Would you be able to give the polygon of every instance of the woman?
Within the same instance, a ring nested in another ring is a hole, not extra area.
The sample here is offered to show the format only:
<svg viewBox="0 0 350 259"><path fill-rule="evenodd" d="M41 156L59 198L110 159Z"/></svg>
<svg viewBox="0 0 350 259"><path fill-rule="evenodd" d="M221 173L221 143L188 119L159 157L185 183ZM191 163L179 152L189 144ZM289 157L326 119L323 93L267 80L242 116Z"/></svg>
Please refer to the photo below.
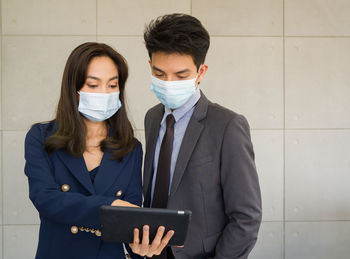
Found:
<svg viewBox="0 0 350 259"><path fill-rule="evenodd" d="M126 113L125 104L125 85L128 75L128 69L125 59L108 45L97 43L84 43L76 48L69 57L65 67L61 88L61 94L57 110L56 119L48 123L35 124L27 134L25 142L25 173L29 180L30 198L37 209L41 220L38 249L36 255L36 259L75 258L93 259L125 258L122 244L103 243L101 239L99 209L102 205L125 206L140 206L142 202L142 184L141 180L142 146L134 137L133 130Z"/></svg>

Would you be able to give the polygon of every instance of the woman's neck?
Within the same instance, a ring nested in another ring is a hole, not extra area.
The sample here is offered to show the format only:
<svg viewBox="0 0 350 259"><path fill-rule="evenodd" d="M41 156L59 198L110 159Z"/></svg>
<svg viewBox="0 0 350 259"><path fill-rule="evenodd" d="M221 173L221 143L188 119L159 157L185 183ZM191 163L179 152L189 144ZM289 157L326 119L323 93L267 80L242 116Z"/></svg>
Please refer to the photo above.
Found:
<svg viewBox="0 0 350 259"><path fill-rule="evenodd" d="M87 138L98 138L103 137L104 139L107 135L107 125L105 121L99 122L94 122L84 118L84 120L86 127L87 130L86 135Z"/></svg>

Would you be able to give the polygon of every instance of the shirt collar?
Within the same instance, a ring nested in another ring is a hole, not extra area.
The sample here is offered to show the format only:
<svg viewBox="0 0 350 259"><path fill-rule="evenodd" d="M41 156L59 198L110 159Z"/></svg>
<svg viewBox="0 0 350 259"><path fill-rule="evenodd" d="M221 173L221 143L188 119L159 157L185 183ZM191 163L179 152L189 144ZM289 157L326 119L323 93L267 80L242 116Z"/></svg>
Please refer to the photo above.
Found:
<svg viewBox="0 0 350 259"><path fill-rule="evenodd" d="M161 124L165 123L165 121L166 117L170 114L174 114L173 115L175 119L175 122L179 121L187 112L193 108L200 98L200 92L199 87L197 87L195 92L185 104L180 107L176 109L172 112L169 108L165 107L165 110L164 115L162 119Z"/></svg>

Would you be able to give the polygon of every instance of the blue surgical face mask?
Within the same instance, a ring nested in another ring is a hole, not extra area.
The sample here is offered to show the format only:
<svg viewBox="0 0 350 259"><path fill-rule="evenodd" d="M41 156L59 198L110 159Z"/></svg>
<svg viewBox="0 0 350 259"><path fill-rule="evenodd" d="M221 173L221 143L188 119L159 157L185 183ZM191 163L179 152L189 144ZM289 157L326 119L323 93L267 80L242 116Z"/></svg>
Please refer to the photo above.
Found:
<svg viewBox="0 0 350 259"><path fill-rule="evenodd" d="M88 119L95 122L103 121L111 117L119 110L122 105L119 98L119 92L109 93L89 93L79 91L80 97L78 109L81 114Z"/></svg>
<svg viewBox="0 0 350 259"><path fill-rule="evenodd" d="M188 80L170 81L164 81L152 76L151 86L151 90L155 93L160 102L166 107L170 109L176 109L180 107L186 103L195 92L196 88L195 84L196 78Z"/></svg>

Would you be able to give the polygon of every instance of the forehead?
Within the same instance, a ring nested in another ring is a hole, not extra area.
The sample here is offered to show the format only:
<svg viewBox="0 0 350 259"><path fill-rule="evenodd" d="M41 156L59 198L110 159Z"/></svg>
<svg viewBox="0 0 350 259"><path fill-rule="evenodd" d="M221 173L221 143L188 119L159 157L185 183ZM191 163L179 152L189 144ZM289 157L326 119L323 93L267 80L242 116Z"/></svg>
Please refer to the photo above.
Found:
<svg viewBox="0 0 350 259"><path fill-rule="evenodd" d="M187 69L192 70L196 70L196 66L191 55L186 54L172 53L158 52L154 52L156 53L152 53L151 64L164 71L165 72L175 72Z"/></svg>
<svg viewBox="0 0 350 259"><path fill-rule="evenodd" d="M87 69L87 74L102 74L100 75L109 74L118 75L118 70L114 62L111 58L104 56L100 57L94 57L90 62Z"/></svg>

